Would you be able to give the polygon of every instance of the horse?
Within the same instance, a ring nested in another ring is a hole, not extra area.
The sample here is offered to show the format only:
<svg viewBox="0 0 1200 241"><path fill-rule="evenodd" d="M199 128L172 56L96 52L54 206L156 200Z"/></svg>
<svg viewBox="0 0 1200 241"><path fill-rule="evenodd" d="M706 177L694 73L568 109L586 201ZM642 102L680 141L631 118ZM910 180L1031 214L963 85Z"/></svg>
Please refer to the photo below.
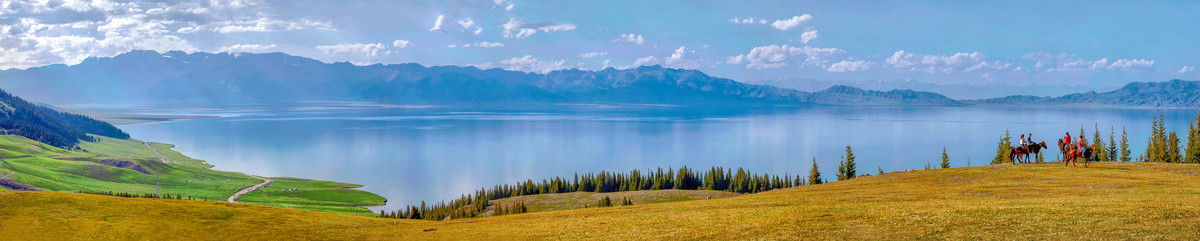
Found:
<svg viewBox="0 0 1200 241"><path fill-rule="evenodd" d="M1010 159L1014 160L1014 162L1020 161L1023 162L1032 162L1029 155L1034 153L1034 157L1040 157L1040 150L1044 148L1048 148L1044 141L1040 142L1026 145L1017 146L1012 148ZM1022 159L1021 156L1026 157Z"/></svg>
<svg viewBox="0 0 1200 241"><path fill-rule="evenodd" d="M1091 148L1076 149L1066 150L1064 157L1064 166L1071 164L1077 167L1077 162L1076 158L1085 158L1085 167L1089 166L1095 145L1094 144L1089 147Z"/></svg>

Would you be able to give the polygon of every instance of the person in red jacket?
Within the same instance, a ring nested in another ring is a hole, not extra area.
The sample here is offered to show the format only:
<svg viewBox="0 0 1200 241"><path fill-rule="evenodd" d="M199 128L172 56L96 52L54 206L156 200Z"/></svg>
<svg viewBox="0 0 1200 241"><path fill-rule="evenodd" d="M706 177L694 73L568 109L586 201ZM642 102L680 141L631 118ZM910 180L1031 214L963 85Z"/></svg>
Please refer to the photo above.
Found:
<svg viewBox="0 0 1200 241"><path fill-rule="evenodd" d="M1064 138L1064 141L1065 147L1071 147L1073 142L1069 132L1066 132L1066 134Z"/></svg>

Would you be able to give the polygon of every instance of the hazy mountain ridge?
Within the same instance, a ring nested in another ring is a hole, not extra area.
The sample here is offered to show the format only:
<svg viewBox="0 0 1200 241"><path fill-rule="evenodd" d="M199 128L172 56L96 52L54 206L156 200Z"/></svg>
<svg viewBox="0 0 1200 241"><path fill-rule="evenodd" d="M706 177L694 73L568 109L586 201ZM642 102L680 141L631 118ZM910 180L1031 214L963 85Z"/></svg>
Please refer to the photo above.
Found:
<svg viewBox="0 0 1200 241"><path fill-rule="evenodd" d="M964 100L965 103L980 105L1052 105L1075 106L1114 107L1178 107L1191 108L1200 106L1200 81L1191 81L1175 79L1164 82L1132 82L1119 89L1103 93L1091 92L1071 94L1058 97L1012 96L998 98L977 100Z"/></svg>
<svg viewBox="0 0 1200 241"><path fill-rule="evenodd" d="M223 104L321 100L377 101L386 103L441 104L595 103L778 105L817 104L899 104L938 105L954 102L936 93L909 91L855 91L844 89L819 94L765 85L749 84L708 75L700 71L649 66L627 69L610 68L596 71L562 70L541 74L495 69L479 69L474 67L444 66L427 67L417 64L380 64L360 66L342 62L326 63L313 59L278 53L253 54L247 53L201 53L133 51L110 58L90 58L75 66L55 65L19 70L0 71L0 86L38 101L54 103L150 102L166 101Z"/></svg>

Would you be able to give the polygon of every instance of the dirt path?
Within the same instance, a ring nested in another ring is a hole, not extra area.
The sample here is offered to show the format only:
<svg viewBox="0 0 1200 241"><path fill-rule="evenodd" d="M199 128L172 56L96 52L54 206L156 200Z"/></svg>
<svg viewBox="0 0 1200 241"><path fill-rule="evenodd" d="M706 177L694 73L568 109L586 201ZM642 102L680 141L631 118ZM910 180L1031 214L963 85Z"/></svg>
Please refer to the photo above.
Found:
<svg viewBox="0 0 1200 241"><path fill-rule="evenodd" d="M238 192L228 198L227 201L231 203L237 203L237 199L241 196L248 193L256 190L270 184L273 180L260 177L259 176L249 175L250 176L262 180L263 182L259 184L239 190Z"/></svg>
<svg viewBox="0 0 1200 241"><path fill-rule="evenodd" d="M154 148L153 148L149 142L143 142L146 147L151 150L160 157L160 161L164 163L167 163L167 157L166 157Z"/></svg>

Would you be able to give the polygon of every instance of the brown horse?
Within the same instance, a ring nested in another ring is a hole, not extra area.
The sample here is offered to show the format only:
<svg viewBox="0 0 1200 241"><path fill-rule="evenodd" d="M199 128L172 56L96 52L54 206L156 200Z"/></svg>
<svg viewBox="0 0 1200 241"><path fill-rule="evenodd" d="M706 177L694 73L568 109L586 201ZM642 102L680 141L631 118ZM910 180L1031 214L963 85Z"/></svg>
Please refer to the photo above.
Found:
<svg viewBox="0 0 1200 241"><path fill-rule="evenodd" d="M1085 168L1090 164L1092 152L1095 148L1094 143L1090 148L1066 150L1064 157L1064 166L1071 164L1077 167L1077 158L1081 158L1085 159Z"/></svg>
<svg viewBox="0 0 1200 241"><path fill-rule="evenodd" d="M1025 145L1013 147L1011 152L1010 159L1014 160L1014 162L1032 162L1029 155L1032 154L1036 157L1040 157L1040 150L1043 149L1048 148L1044 141L1040 142L1029 145ZM1020 157L1024 156L1024 158Z"/></svg>

